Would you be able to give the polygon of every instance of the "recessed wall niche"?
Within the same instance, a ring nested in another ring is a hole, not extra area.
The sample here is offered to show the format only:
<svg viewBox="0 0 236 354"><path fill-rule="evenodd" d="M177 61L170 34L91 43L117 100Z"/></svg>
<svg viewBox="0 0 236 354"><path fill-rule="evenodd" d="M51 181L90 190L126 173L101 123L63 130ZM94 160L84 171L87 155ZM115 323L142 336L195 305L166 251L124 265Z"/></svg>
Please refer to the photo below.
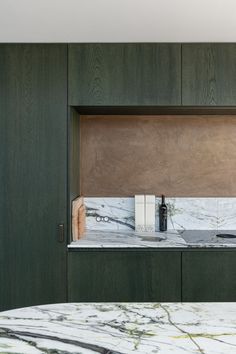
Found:
<svg viewBox="0 0 236 354"><path fill-rule="evenodd" d="M80 138L76 140L79 153L77 160L80 173L76 172L79 186L79 194L86 196L132 196L136 194L153 194L158 195L163 194L174 197L207 197L236 196L236 171L235 167L236 159L236 115L107 115L96 115L81 115L76 117L80 122L76 129L76 133ZM78 169L75 160L72 164Z"/></svg>

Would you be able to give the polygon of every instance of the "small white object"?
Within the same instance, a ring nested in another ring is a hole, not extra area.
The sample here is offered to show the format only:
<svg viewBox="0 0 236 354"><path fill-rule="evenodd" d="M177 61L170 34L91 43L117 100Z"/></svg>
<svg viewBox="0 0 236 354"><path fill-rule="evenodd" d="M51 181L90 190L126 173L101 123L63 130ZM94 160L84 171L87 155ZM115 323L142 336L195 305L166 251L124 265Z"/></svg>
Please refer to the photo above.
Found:
<svg viewBox="0 0 236 354"><path fill-rule="evenodd" d="M145 198L145 231L148 232L155 232L155 195L146 195Z"/></svg>
<svg viewBox="0 0 236 354"><path fill-rule="evenodd" d="M137 232L141 232L145 231L145 199L144 195L135 195L135 229Z"/></svg>

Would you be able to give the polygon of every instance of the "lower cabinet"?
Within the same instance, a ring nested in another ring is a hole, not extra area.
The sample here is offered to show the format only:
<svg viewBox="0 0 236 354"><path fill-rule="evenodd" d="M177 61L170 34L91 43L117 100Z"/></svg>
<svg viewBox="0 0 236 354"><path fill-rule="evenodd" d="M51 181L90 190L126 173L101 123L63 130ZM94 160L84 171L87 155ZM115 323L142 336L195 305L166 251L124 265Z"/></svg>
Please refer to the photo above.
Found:
<svg viewBox="0 0 236 354"><path fill-rule="evenodd" d="M77 251L70 251L68 255L68 302L136 302L160 301L176 302L181 301L181 252L177 251L169 251L161 250L157 251L121 250L82 250Z"/></svg>
<svg viewBox="0 0 236 354"><path fill-rule="evenodd" d="M208 251L202 250L204 251L188 251L182 253L182 302L192 302L196 301L204 302L213 301L217 302L236 301L236 252L228 250L226 251Z"/></svg>
<svg viewBox="0 0 236 354"><path fill-rule="evenodd" d="M125 249L117 250L85 250L68 251L68 302L75 302L180 302L219 302L236 301L236 250L198 250L194 249L188 250L129 250Z"/></svg>

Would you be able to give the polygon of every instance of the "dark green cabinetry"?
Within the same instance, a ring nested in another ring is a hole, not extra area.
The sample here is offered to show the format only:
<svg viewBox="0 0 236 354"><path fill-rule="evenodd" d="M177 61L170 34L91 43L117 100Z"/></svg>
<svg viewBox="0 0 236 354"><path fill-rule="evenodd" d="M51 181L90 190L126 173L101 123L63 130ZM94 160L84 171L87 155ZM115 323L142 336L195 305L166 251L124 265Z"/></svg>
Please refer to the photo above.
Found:
<svg viewBox="0 0 236 354"><path fill-rule="evenodd" d="M140 106L145 105L181 105L181 44L140 44L116 44L69 44L69 105L85 106L136 105Z"/></svg>
<svg viewBox="0 0 236 354"><path fill-rule="evenodd" d="M69 104L77 106L195 106L236 106L236 44L166 44L150 43L98 44L69 44L68 52L69 68Z"/></svg>
<svg viewBox="0 0 236 354"><path fill-rule="evenodd" d="M68 257L68 299L70 302L79 301L88 301L92 302L101 301L169 301L181 301L181 253L173 251L146 251L132 250L133 251L122 250L117 251L94 250L89 251L69 252Z"/></svg>
<svg viewBox="0 0 236 354"><path fill-rule="evenodd" d="M189 249L181 250L139 250L135 249L131 250L97 250L93 250L81 250L69 251L68 258L68 301L75 302L118 301L143 302L148 301L205 302L209 301L218 302L236 301L236 279L235 275L236 263L236 250L218 250L214 249L204 250Z"/></svg>
<svg viewBox="0 0 236 354"><path fill-rule="evenodd" d="M45 303L66 301L66 241L58 243L58 224L63 222L67 226L67 127L67 46L62 44L0 44L0 123L1 145L0 152L1 158L0 179L1 196L0 205L1 218L0 229L0 310Z"/></svg>
<svg viewBox="0 0 236 354"><path fill-rule="evenodd" d="M70 106L108 106L115 108L139 106L143 109L162 106L236 106L236 44L127 44L0 44L0 310L53 302L63 302L67 300L66 247L67 221L70 207L68 201L79 194L79 172L78 135L74 134L79 124L77 109L70 109L70 142L67 137L67 87ZM155 250L82 250L68 252L68 301L236 301L236 262L235 251ZM58 223L65 223L65 241L58 242ZM67 83L67 68L69 76Z"/></svg>
<svg viewBox="0 0 236 354"><path fill-rule="evenodd" d="M201 106L236 106L236 44L182 44L182 105Z"/></svg>
<svg viewBox="0 0 236 354"><path fill-rule="evenodd" d="M202 302L213 301L222 302L229 301L236 302L236 277L235 273L236 265L236 251L225 251L221 250L217 251L212 250L208 251L193 251L183 252L182 257L182 301L198 301Z"/></svg>

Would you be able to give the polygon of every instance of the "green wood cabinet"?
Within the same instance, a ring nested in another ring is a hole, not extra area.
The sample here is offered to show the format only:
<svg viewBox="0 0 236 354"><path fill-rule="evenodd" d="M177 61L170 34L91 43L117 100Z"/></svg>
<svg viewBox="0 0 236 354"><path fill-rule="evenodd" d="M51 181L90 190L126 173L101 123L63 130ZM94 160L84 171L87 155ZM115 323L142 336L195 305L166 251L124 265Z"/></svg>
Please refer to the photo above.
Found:
<svg viewBox="0 0 236 354"><path fill-rule="evenodd" d="M58 243L58 223L64 223L66 232L67 222L67 147L67 46L63 44L0 44L0 124L1 144L0 153L1 157L0 176L0 212L1 216L0 229L0 310L45 303L66 301L66 241Z"/></svg>
<svg viewBox="0 0 236 354"><path fill-rule="evenodd" d="M213 301L219 302L232 301L232 302L236 301L236 252L227 250L227 251L222 250L216 251L212 250L210 251L193 251L183 252L182 257L182 301L186 302L191 302L198 301L202 302Z"/></svg>
<svg viewBox="0 0 236 354"><path fill-rule="evenodd" d="M181 105L181 44L175 44L135 43L118 44L120 43L106 44L98 44L69 44L68 54L69 53L68 65L69 71L69 104L77 106L109 106L136 105L140 106L145 105Z"/></svg>
<svg viewBox="0 0 236 354"><path fill-rule="evenodd" d="M76 301L80 302L87 301L91 302L102 301L144 301L181 301L181 253L177 251L146 251L134 250L130 251L124 250L107 250L93 250L89 251L79 251L69 252L68 257L68 300L72 302Z"/></svg>
<svg viewBox="0 0 236 354"><path fill-rule="evenodd" d="M201 106L236 106L236 44L182 44L182 105Z"/></svg>

